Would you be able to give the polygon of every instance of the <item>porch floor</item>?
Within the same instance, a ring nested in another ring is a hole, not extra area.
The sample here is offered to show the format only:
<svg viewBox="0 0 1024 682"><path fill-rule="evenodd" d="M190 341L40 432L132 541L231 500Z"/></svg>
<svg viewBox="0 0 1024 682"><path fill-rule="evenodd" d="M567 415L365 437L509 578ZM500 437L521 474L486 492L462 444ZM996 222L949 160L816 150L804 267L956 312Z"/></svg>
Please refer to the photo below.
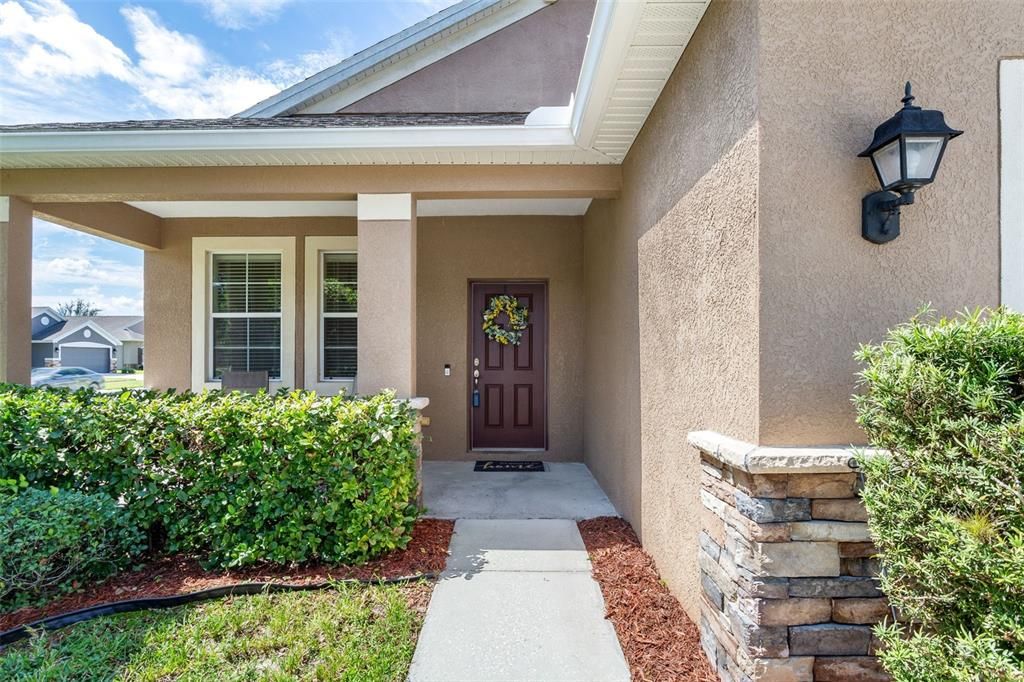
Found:
<svg viewBox="0 0 1024 682"><path fill-rule="evenodd" d="M586 466L581 463L545 463L547 470L543 472L473 472L473 462L425 461L423 465L423 490L427 517L449 519L566 519L579 520L604 516L619 516L617 512Z"/></svg>

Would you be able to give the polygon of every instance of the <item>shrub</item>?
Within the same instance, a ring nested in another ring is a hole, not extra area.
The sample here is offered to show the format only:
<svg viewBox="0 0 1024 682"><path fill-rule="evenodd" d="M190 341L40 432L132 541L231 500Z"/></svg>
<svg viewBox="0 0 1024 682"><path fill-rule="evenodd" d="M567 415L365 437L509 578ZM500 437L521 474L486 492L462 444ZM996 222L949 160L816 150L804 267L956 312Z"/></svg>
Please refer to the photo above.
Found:
<svg viewBox="0 0 1024 682"><path fill-rule="evenodd" d="M882 587L906 624L881 625L877 631L884 644L881 659L896 680L1024 680L1024 316L1000 310L963 315L954 319L936 319L927 312L891 332L883 345L862 347L857 356L865 365L860 377L865 393L854 398L859 420L874 446L888 450L890 455L863 459L866 482L863 496L883 565Z"/></svg>
<svg viewBox="0 0 1024 682"><path fill-rule="evenodd" d="M80 581L100 579L128 565L145 547L144 536L131 522L127 514L109 496L65 491L49 491L29 488L15 494L0 494L0 605L17 607L39 601L54 594L69 591Z"/></svg>
<svg viewBox="0 0 1024 682"><path fill-rule="evenodd" d="M73 486L82 491L102 491L123 500L139 527L161 530L171 551L206 551L209 565L234 566L256 562L362 561L407 544L417 512L416 441L414 412L387 393L362 399L327 398L300 391L275 395L209 392L199 394L145 391L109 394L7 386L0 393L0 479L23 476L33 485Z"/></svg>

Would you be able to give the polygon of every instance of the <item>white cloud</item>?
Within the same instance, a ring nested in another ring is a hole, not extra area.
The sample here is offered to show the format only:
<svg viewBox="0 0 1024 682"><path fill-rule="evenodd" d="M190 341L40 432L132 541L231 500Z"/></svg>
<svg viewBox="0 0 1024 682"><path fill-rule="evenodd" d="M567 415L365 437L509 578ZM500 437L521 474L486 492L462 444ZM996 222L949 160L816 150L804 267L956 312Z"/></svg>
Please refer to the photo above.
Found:
<svg viewBox="0 0 1024 682"><path fill-rule="evenodd" d="M338 61L351 52L352 38L348 33L334 39L329 48L304 53L291 60L274 60L259 70L225 63L195 36L168 28L153 9L128 5L121 10L133 42L136 60L84 22L61 0L0 0L0 122L19 123L59 120L90 120L138 118L205 118L229 116ZM282 0L248 2L260 16L285 4ZM238 3L216 0L222 6Z"/></svg>
<svg viewBox="0 0 1024 682"><path fill-rule="evenodd" d="M75 13L60 0L39 0L22 5L13 1L0 3L0 40L8 41L10 45L4 49L4 59L15 74L23 79L58 79L92 77L106 75L121 80L131 79L131 61L123 51L87 24L80 21Z"/></svg>
<svg viewBox="0 0 1024 682"><path fill-rule="evenodd" d="M218 25L224 28L236 30L248 28L275 18L282 8L293 0L198 0L206 9L211 19Z"/></svg>
<svg viewBox="0 0 1024 682"><path fill-rule="evenodd" d="M264 71L270 79L282 89L304 80L304 79L340 62L354 52L355 39L349 31L343 31L340 35L336 35L327 49L306 52L291 60L278 59L271 62L265 66Z"/></svg>
<svg viewBox="0 0 1024 682"><path fill-rule="evenodd" d="M33 259L33 286L61 285L66 287L70 285L93 286L140 287L144 278L142 267L93 256L70 256L45 259Z"/></svg>
<svg viewBox="0 0 1024 682"><path fill-rule="evenodd" d="M140 58L138 66L146 75L175 82L193 80L200 77L203 68L209 60L205 50L197 38L168 29L162 25L156 12L140 7L123 7L121 12L133 37L135 49Z"/></svg>
<svg viewBox="0 0 1024 682"><path fill-rule="evenodd" d="M32 301L32 306L48 306L55 309L61 303L78 298L84 298L100 310L101 315L143 315L143 298L128 296L110 296L105 294L97 288L92 288L81 288L70 291L68 295L64 296L47 295L33 296Z"/></svg>

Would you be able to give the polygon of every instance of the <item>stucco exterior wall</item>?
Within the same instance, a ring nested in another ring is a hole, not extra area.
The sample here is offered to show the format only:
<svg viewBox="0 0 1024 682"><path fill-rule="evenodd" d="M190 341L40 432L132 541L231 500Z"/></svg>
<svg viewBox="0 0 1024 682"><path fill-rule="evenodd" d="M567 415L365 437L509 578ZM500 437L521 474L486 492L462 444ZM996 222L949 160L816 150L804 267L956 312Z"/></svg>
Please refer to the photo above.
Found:
<svg viewBox="0 0 1024 682"><path fill-rule="evenodd" d="M584 221L587 316L585 419L586 461L616 505L640 532L662 575L692 617L699 617L697 554L700 459L686 443L686 432L705 427L757 441L757 228L758 149L756 60L757 8L753 2L713 2L623 166L623 188L620 200L595 202Z"/></svg>
<svg viewBox="0 0 1024 682"><path fill-rule="evenodd" d="M857 367L851 356L859 343L880 340L886 329L908 318L925 302L943 314L999 302L999 187L998 70L1000 57L1024 55L1024 4L1016 0L936 3L924 0L829 3L765 0L760 3L760 114L761 136L760 249L761 266L760 321L760 443L784 445L861 443L864 437L854 423L850 399ZM861 196L878 188L869 161L855 157L870 141L874 127L898 110L904 80L911 79L918 105L944 110L949 124L966 132L950 143L935 183L918 192L916 203L902 212L900 238L886 245L876 246L860 238Z"/></svg>
<svg viewBox="0 0 1024 682"><path fill-rule="evenodd" d="M299 236L296 243L295 374L297 385L301 385L303 374L303 329L304 243L302 237L317 235L356 235L356 218L292 218L288 219L238 218L214 219L168 219L164 221L161 251L146 251L144 261L144 304L146 319L145 383L148 387L187 389L191 388L191 316L192 238L218 236L229 237Z"/></svg>
<svg viewBox="0 0 1024 682"><path fill-rule="evenodd" d="M549 449L542 458L557 461L582 459L584 313L582 219L578 217L535 216L418 218L418 307L417 334L418 392L431 400L423 415L430 417L431 425L424 427L424 457L431 459L462 460L478 458L467 453L467 390L469 378L468 283L474 279L535 279L548 281L549 313L549 408L548 417ZM451 377L443 376L444 364L452 365Z"/></svg>
<svg viewBox="0 0 1024 682"><path fill-rule="evenodd" d="M559 0L553 4L344 108L344 113L443 112L528 112L540 106L566 105L575 90L594 10L594 0Z"/></svg>

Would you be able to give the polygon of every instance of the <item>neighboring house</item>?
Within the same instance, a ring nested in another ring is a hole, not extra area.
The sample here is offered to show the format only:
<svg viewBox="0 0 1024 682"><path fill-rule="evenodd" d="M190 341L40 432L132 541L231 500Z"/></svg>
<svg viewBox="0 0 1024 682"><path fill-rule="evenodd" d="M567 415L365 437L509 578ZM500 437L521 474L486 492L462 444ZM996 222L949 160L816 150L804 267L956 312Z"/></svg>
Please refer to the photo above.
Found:
<svg viewBox="0 0 1024 682"><path fill-rule="evenodd" d="M55 364L84 367L97 372L105 373L116 369L141 367L143 362L144 328L144 316L63 316L50 307L33 307L31 320L32 330L32 345L31 364L33 368Z"/></svg>
<svg viewBox="0 0 1024 682"><path fill-rule="evenodd" d="M978 305L1024 304L1024 5L1017 0L829 2L761 0L600 0L466 0L227 119L44 124L0 127L0 194L7 196L0 247L4 263L0 378L25 381L30 359L17 348L27 334L31 219L35 215L145 249L145 313L151 329L148 386L183 389L216 386L224 369L267 369L273 385L322 391L395 389L401 396L427 396L426 458L475 460L483 450L517 458L585 461L653 554L667 583L695 619L701 615L697 539L701 524L700 459L686 435L711 430L784 456L805 447L863 442L851 408L857 344L878 339L928 301L944 314ZM903 209L900 239L881 246L861 239L861 198L879 189L869 161L856 156L871 142L874 129L897 110L908 78L921 105L940 110L963 135L950 142L936 180ZM487 342L481 330L483 307L503 292L530 308L530 327L518 347Z"/></svg>

